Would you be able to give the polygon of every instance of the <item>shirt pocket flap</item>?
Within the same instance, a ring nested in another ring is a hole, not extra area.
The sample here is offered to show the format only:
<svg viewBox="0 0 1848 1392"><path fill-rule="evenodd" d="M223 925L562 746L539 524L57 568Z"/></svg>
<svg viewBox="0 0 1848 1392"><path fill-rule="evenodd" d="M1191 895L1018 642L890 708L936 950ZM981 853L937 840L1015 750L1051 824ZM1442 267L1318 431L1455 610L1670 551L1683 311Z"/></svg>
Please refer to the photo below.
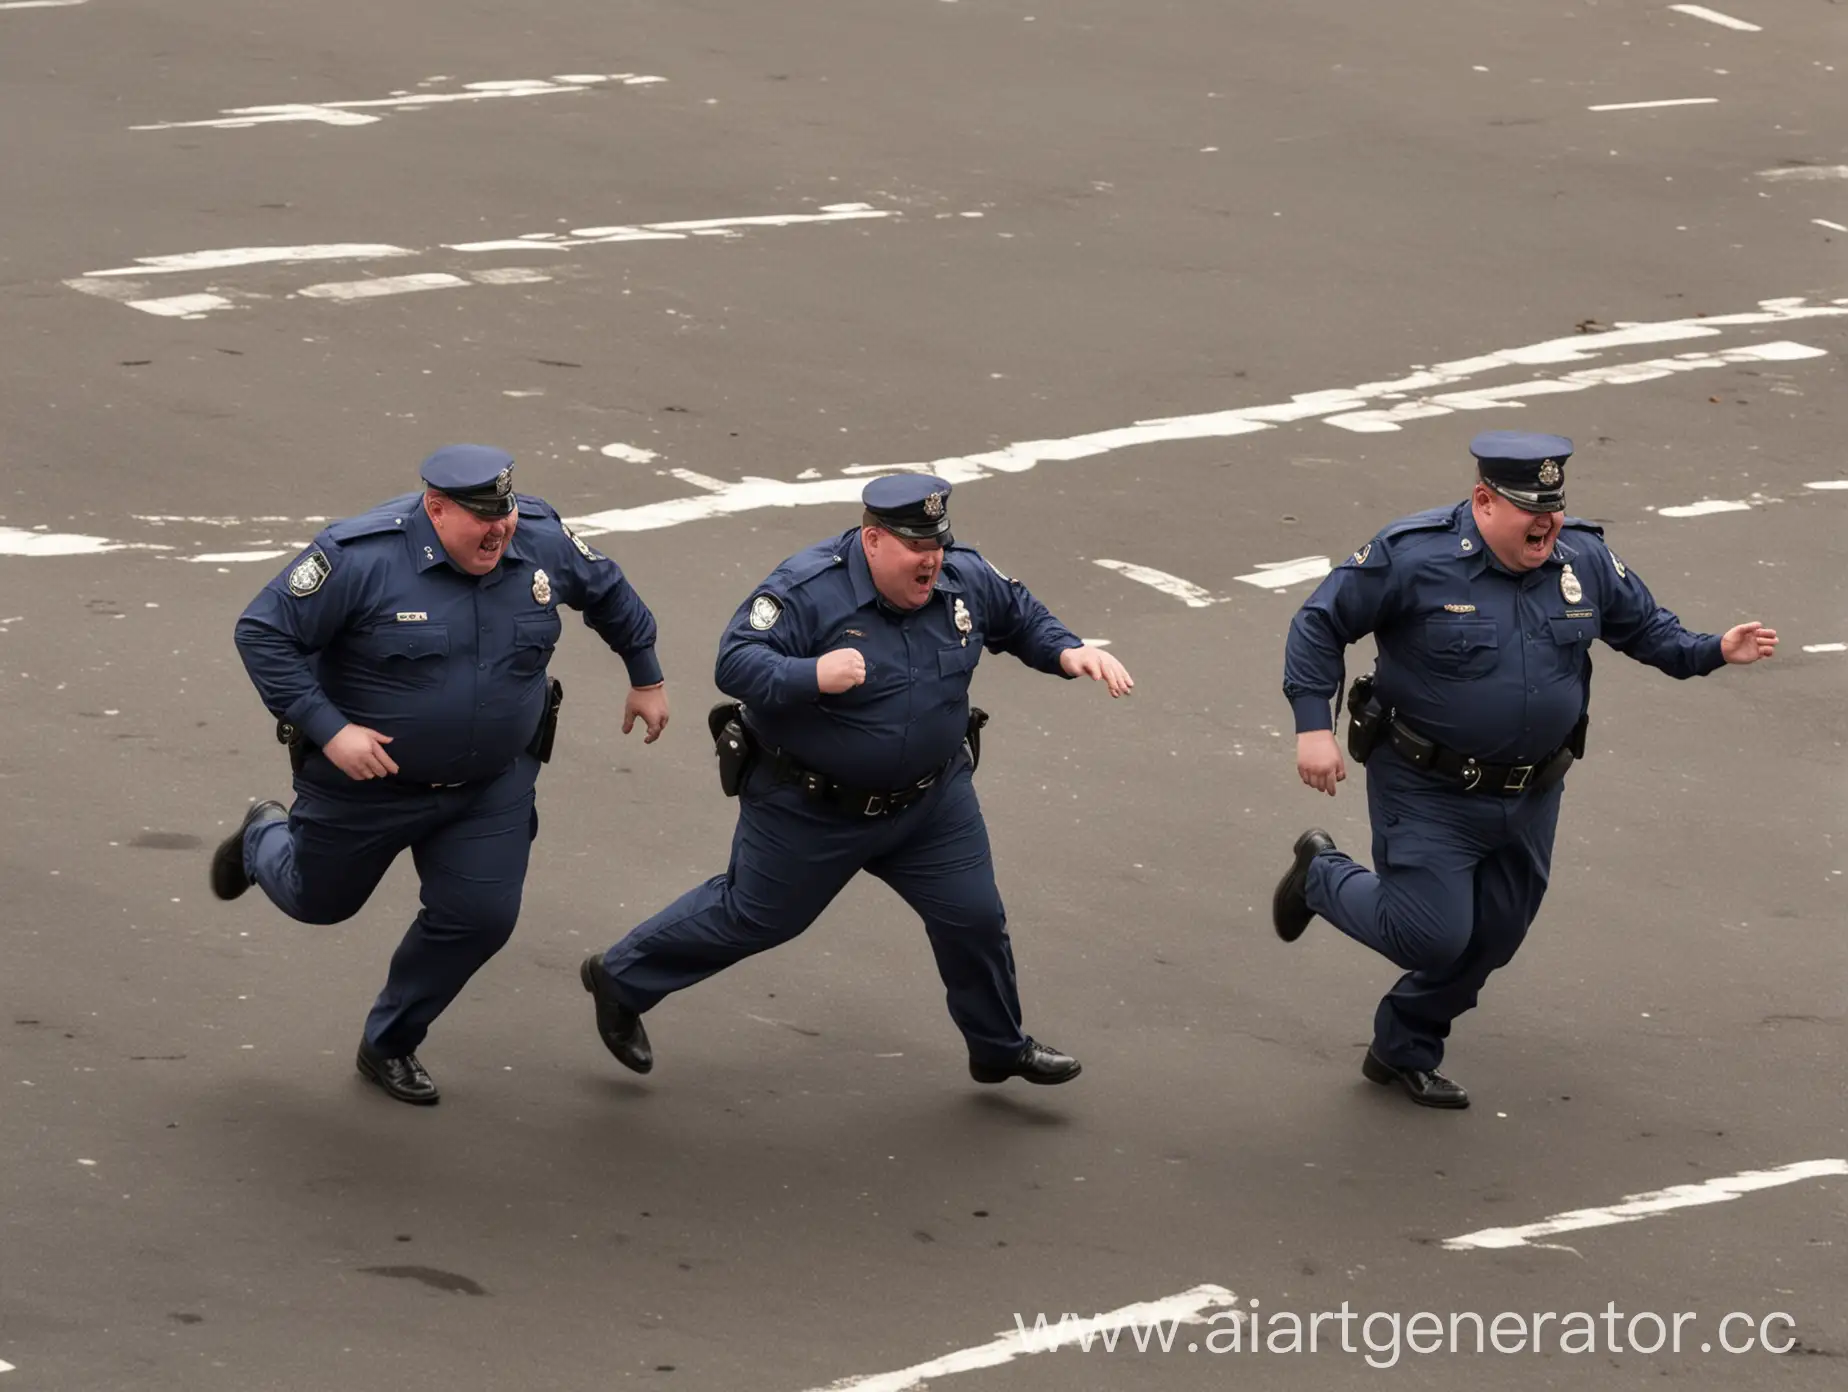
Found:
<svg viewBox="0 0 1848 1392"><path fill-rule="evenodd" d="M516 616L513 643L515 648L543 647L549 649L555 647L562 631L562 623L556 612L549 610L543 613Z"/></svg>
<svg viewBox="0 0 1848 1392"><path fill-rule="evenodd" d="M939 650L939 674L945 678L971 671L979 659L982 650L979 641L972 635L967 643Z"/></svg>
<svg viewBox="0 0 1848 1392"><path fill-rule="evenodd" d="M423 623L396 625L384 629L375 634L370 645L380 656L387 658L405 658L413 660L446 656L449 650L449 633L446 625Z"/></svg>
<svg viewBox="0 0 1848 1392"><path fill-rule="evenodd" d="M1427 622L1427 646L1433 654L1448 654L1461 657L1480 650L1496 650L1499 644L1496 622L1489 619L1470 619L1434 618Z"/></svg>
<svg viewBox="0 0 1848 1392"><path fill-rule="evenodd" d="M1549 622L1554 641L1561 646L1588 644L1600 634L1599 619L1594 613L1590 615L1552 617Z"/></svg>

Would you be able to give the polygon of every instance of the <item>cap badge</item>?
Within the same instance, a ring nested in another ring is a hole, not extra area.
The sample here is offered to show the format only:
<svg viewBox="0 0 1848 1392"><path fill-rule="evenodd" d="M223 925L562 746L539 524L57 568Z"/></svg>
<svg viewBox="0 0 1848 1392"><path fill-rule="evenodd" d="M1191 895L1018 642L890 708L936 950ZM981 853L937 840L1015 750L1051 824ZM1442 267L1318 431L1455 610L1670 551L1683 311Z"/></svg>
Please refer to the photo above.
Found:
<svg viewBox="0 0 1848 1392"><path fill-rule="evenodd" d="M1578 578L1573 572L1571 566L1568 564L1563 567L1560 580L1561 592L1567 602L1577 604L1583 597L1583 588Z"/></svg>
<svg viewBox="0 0 1848 1392"><path fill-rule="evenodd" d="M945 509L945 501L944 494L940 492L932 492L926 496L923 502L923 510L926 516L934 520L942 516Z"/></svg>
<svg viewBox="0 0 1848 1392"><path fill-rule="evenodd" d="M511 492L511 483L512 465L502 469L497 475L494 481L494 488L497 496L505 496Z"/></svg>
<svg viewBox="0 0 1848 1392"><path fill-rule="evenodd" d="M1562 472L1556 461L1549 459L1543 462L1538 472L1538 480L1543 486L1552 487L1560 483L1562 476Z"/></svg>
<svg viewBox="0 0 1848 1392"><path fill-rule="evenodd" d="M552 589L550 579L545 570L537 569L534 573L532 583L532 593L536 602L542 605L550 603L552 596Z"/></svg>

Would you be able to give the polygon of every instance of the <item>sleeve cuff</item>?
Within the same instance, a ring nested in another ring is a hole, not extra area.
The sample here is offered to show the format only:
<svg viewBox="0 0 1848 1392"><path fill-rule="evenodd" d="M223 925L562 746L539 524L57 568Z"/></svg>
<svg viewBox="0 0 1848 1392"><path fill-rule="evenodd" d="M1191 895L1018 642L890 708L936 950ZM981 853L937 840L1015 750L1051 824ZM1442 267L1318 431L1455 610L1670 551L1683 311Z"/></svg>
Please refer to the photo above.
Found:
<svg viewBox="0 0 1848 1392"><path fill-rule="evenodd" d="M652 646L623 655L632 688L649 687L665 680L655 650Z"/></svg>
<svg viewBox="0 0 1848 1392"><path fill-rule="evenodd" d="M1706 635L1701 647L1702 673L1706 675L1719 670L1727 665L1723 650L1723 635Z"/></svg>
<svg viewBox="0 0 1848 1392"><path fill-rule="evenodd" d="M350 722L324 695L317 691L297 704L304 708L300 714L290 713L289 720L299 728L307 739L318 746L325 747L337 733Z"/></svg>
<svg viewBox="0 0 1848 1392"><path fill-rule="evenodd" d="M1296 733L1300 734L1320 730L1332 730L1333 726L1330 704L1327 698L1307 695L1292 698L1291 705L1295 721Z"/></svg>

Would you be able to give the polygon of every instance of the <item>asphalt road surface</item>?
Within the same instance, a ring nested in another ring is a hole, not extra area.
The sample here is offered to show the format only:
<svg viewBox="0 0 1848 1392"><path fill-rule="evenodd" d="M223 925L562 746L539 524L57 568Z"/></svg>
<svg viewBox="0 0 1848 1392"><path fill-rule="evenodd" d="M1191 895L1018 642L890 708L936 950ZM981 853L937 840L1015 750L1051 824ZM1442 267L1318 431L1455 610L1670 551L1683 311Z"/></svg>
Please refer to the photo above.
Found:
<svg viewBox="0 0 1848 1392"><path fill-rule="evenodd" d="M1839 1388L1848 1362L1844 694L1848 653L1841 361L1848 352L1848 5L1720 0L1717 15L1640 1L824 0L547 4L0 0L0 876L0 1389L951 1389L1361 1387L1394 1371L1429 1386ZM420 1051L446 1094L433 1110L395 1104L353 1071L359 1026L417 896L407 859L358 919L323 929L207 893L206 857L255 796L287 796L286 761L230 643L236 613L319 524L415 486L416 462L452 440L488 441L622 563L659 617L675 721L658 745L621 735L622 669L584 629L560 647L568 700L519 930ZM1476 1105L1434 1114L1358 1076L1374 1003L1394 969L1320 923L1291 948L1269 930L1268 896L1305 824L1366 851L1362 771L1330 803L1296 781L1281 637L1314 579L1394 517L1465 495L1470 435L1493 427L1573 436L1568 501L1694 629L1762 618L1783 636L1774 662L1681 684L1599 648L1590 757L1569 779L1549 900L1523 951L1458 1027L1447 1063ZM731 822L703 728L716 641L733 608L784 555L851 524L868 474L931 462L954 479L956 530L1135 674L1125 702L988 657L975 691L993 715L980 776L1033 1033L1083 1058L1071 1087L974 1086L916 919L877 882L856 883L806 936L670 1001L649 1019L659 1066L638 1080L599 1046L575 964L724 863ZM1140 1352L1129 1319L1169 1321ZM1055 1352L1032 1329L1073 1315Z"/></svg>

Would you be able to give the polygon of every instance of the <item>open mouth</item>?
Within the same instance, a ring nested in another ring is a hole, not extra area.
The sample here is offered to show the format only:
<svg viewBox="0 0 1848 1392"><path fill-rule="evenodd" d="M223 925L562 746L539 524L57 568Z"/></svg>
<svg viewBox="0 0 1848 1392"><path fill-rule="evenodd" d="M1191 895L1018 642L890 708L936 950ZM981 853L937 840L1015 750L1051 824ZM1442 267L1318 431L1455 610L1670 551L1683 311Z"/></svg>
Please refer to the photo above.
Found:
<svg viewBox="0 0 1848 1392"><path fill-rule="evenodd" d="M1524 537L1524 553L1529 559L1537 561L1544 559L1551 544L1552 536L1552 527L1550 521L1541 521L1531 525Z"/></svg>
<svg viewBox="0 0 1848 1392"><path fill-rule="evenodd" d="M497 559L503 547L505 538L496 536L484 537L478 548L478 554L484 561Z"/></svg>
<svg viewBox="0 0 1848 1392"><path fill-rule="evenodd" d="M926 567L920 567L914 575L912 582L912 589L915 596L920 600L928 598L934 584L937 568L933 565Z"/></svg>

